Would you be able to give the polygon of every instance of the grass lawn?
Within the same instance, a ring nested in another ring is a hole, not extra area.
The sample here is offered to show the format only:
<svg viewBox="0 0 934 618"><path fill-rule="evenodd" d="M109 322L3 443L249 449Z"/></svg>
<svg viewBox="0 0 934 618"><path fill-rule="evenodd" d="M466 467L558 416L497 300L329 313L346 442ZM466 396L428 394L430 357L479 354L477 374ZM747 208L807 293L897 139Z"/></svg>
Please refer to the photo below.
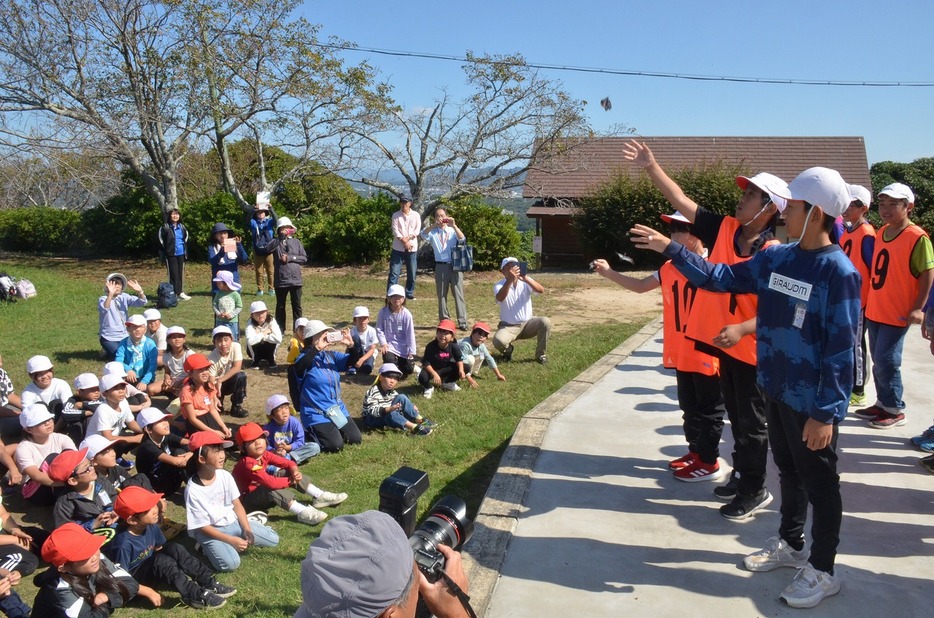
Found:
<svg viewBox="0 0 934 618"><path fill-rule="evenodd" d="M605 320L574 319L584 301L574 293L581 282L574 276L542 274L536 278L546 287L546 294L534 300L536 314L555 317L557 326L548 347L549 364L542 366L534 361L534 342L520 342L512 362L501 366L508 382L498 382L486 368L478 389L451 393L438 391L432 401L423 400L413 377L400 387L439 428L427 438L416 438L390 431L365 432L363 444L335 455L321 455L302 467L303 474L324 489L349 492L351 498L330 512L332 516L376 508L380 481L403 465L427 471L432 485L419 504L422 515L441 495L456 494L467 500L469 514L475 512L520 417L642 326L651 316L640 316L631 323L622 323L607 316ZM4 255L0 269L34 282L39 296L0 308L0 354L18 392L28 383L24 362L35 353L51 357L57 376L71 383L77 374L87 371L99 373L96 302L107 274L116 270L139 280L153 303L157 284L165 278L165 271L154 262L123 263ZM214 616L290 616L301 602L300 563L320 527L309 528L279 509L271 510L270 523L282 537L278 549L249 549L238 572L219 576L222 581L236 586L240 592ZM383 302L386 270L344 269L306 269L303 302L305 316L338 325L347 325L354 305L367 305L374 319ZM213 316L210 306L209 268L203 263L189 265L185 284L193 299L163 313L164 324L185 326L190 347L208 352ZM497 324L497 309L492 297L492 285L499 277L498 273L469 273L465 292L470 319ZM419 350L433 337L438 315L432 275L419 274L416 295L420 300L408 303L415 319ZM284 371L249 371L249 394L245 405L254 421L264 423L263 404L270 393L288 393ZM363 394L372 380L344 381L343 398L352 414L358 418ZM27 522L45 521L48 513L25 513L18 495L4 500L12 511ZM254 300L251 269L242 269L245 305ZM121 615L142 615L150 610L144 601L136 601ZM33 595L30 577L18 587L27 603ZM185 521L179 498L169 509L174 520ZM178 594L167 592L164 608L178 605ZM196 611L179 606L172 615L195 615ZM224 418L235 431L237 419ZM164 407L166 400L157 398L156 404ZM184 534L176 539L190 545ZM263 296L272 310L273 299Z"/></svg>

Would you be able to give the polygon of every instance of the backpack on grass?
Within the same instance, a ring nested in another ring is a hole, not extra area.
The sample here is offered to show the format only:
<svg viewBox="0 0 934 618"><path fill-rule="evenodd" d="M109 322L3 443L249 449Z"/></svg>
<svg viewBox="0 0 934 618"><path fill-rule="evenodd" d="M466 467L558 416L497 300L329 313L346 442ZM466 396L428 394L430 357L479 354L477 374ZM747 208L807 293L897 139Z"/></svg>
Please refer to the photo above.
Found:
<svg viewBox="0 0 934 618"><path fill-rule="evenodd" d="M171 283L167 282L163 282L158 285L157 291L156 308L162 309L176 307L178 304L178 298Z"/></svg>
<svg viewBox="0 0 934 618"><path fill-rule="evenodd" d="M21 298L26 299L34 297L38 294L33 283L26 279L20 279L16 284L16 294Z"/></svg>

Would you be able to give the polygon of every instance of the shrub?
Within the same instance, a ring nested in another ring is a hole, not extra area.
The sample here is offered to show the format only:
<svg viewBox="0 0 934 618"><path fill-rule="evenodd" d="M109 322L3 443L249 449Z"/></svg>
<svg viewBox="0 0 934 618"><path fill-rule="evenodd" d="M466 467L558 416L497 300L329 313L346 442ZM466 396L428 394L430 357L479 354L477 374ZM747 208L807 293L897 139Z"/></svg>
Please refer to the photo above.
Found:
<svg viewBox="0 0 934 618"><path fill-rule="evenodd" d="M655 253L636 249L630 240L629 231L635 224L641 223L663 231L668 227L660 220L661 214L671 214L673 208L644 172L635 177L621 174L599 186L593 194L583 199L579 205L580 211L573 219L573 225L588 253L605 257L615 268L620 266L615 256L616 251L631 256L639 265L656 266L665 259ZM673 173L671 176L694 201L708 210L722 214L732 214L741 194L734 177L748 173L742 169L718 163Z"/></svg>
<svg viewBox="0 0 934 618"><path fill-rule="evenodd" d="M390 222L392 214L398 209L398 202L392 195L381 193L369 198L359 198L353 203L337 210L326 217L326 240L323 249L328 260L336 264L367 264L388 259L393 239Z"/></svg>
<svg viewBox="0 0 934 618"><path fill-rule="evenodd" d="M0 210L0 246L7 250L35 253L64 254L72 253L85 244L84 238L80 234L80 213L74 211L42 206Z"/></svg>
<svg viewBox="0 0 934 618"><path fill-rule="evenodd" d="M873 195L873 206L867 215L868 219L878 228L882 223L878 215L876 200L879 191L887 185L896 182L901 182L911 187L915 195L915 206L910 216L911 220L926 230L929 234L934 232L934 157L918 159L910 163L901 163L889 161L879 162L872 165L870 171Z"/></svg>

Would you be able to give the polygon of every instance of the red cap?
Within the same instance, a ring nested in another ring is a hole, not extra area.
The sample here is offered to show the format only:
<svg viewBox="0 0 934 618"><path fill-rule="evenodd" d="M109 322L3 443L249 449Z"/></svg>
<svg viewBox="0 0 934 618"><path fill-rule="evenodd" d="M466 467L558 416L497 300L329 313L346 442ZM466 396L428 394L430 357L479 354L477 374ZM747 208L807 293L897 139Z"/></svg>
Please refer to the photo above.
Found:
<svg viewBox="0 0 934 618"><path fill-rule="evenodd" d="M480 330L484 332L488 335L491 334L491 328L487 323L478 321L476 322L471 330Z"/></svg>
<svg viewBox="0 0 934 618"><path fill-rule="evenodd" d="M125 520L135 514L147 512L160 501L163 496L163 493L156 493L139 486L130 486L123 489L118 495L114 503L113 510L119 517Z"/></svg>
<svg viewBox="0 0 934 618"><path fill-rule="evenodd" d="M234 444L230 441L225 441L212 431L199 431L191 435L189 439L189 449L194 453L204 446L211 445L222 445L224 448L228 448Z"/></svg>
<svg viewBox="0 0 934 618"><path fill-rule="evenodd" d="M211 366L211 362L202 354L196 353L188 356L184 362L183 368L186 372L190 372L194 370L199 370L207 368Z"/></svg>
<svg viewBox="0 0 934 618"><path fill-rule="evenodd" d="M88 532L76 523L68 522L54 530L42 546L41 555L43 560L57 567L69 562L78 562L86 560L98 552L106 540L105 536L95 535Z"/></svg>
<svg viewBox="0 0 934 618"><path fill-rule="evenodd" d="M244 443L252 441L260 437L269 436L268 431L263 430L261 426L254 422L250 422L241 426L237 431L235 435L235 441L238 446L242 446Z"/></svg>
<svg viewBox="0 0 934 618"><path fill-rule="evenodd" d="M48 473L49 477L54 481L59 482L64 482L71 477L80 463L87 459L88 448L84 448L80 450L65 450L55 457L50 466Z"/></svg>
<svg viewBox="0 0 934 618"><path fill-rule="evenodd" d="M448 319L443 319L445 320L441 320L437 327L437 330L444 330L448 331L452 333L456 333L456 325L452 320Z"/></svg>

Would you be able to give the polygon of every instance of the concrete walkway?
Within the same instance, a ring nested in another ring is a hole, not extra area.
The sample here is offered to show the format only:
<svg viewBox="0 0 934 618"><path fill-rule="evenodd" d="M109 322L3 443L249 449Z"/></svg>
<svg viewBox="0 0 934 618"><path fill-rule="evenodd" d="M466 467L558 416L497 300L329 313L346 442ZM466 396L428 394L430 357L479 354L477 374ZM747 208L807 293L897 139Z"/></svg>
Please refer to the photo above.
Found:
<svg viewBox="0 0 934 618"><path fill-rule="evenodd" d="M753 574L742 569L741 558L777 534L779 499L747 521L733 522L719 515L712 482L682 483L667 472L667 461L685 452L673 372L661 368L659 320L654 322L532 411L521 422L476 518L477 532L465 550L474 608L486 618L564 616L791 616L805 610L790 609L777 598L795 574L791 568ZM906 446L906 440L932 424L934 389L930 384L934 360L916 327L907 338L904 360L908 424L888 431L874 430L852 415L843 422L839 441L845 513L836 570L843 579L843 591L811 611L820 616L930 615L934 594L934 477L916 463L923 454ZM770 461L768 487L777 496L778 476ZM720 452L729 458L732 440L728 424Z"/></svg>

